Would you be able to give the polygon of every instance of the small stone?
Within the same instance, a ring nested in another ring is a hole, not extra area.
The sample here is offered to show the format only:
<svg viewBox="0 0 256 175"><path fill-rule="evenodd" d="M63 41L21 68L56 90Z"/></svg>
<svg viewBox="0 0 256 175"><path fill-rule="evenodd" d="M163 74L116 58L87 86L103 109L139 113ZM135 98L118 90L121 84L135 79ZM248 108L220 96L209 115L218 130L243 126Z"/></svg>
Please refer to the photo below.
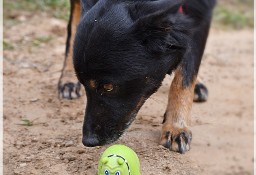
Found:
<svg viewBox="0 0 256 175"><path fill-rule="evenodd" d="M20 22L23 22L27 20L26 16L21 16L17 18Z"/></svg>
<svg viewBox="0 0 256 175"><path fill-rule="evenodd" d="M71 154L65 154L64 156L63 154L63 159L70 161L72 161L76 160L76 156L75 156Z"/></svg>
<svg viewBox="0 0 256 175"><path fill-rule="evenodd" d="M23 162L31 162L34 158L34 156L28 156L30 157L26 157L21 160Z"/></svg>
<svg viewBox="0 0 256 175"><path fill-rule="evenodd" d="M24 167L28 164L26 163L22 163L21 162L20 167Z"/></svg>
<svg viewBox="0 0 256 175"><path fill-rule="evenodd" d="M40 100L38 98L34 98L29 100L31 101L29 102L36 102Z"/></svg>
<svg viewBox="0 0 256 175"><path fill-rule="evenodd" d="M74 145L74 142L72 141L68 141L65 143L65 147L69 147Z"/></svg>
<svg viewBox="0 0 256 175"><path fill-rule="evenodd" d="M32 138L31 142L35 143L38 142L38 138Z"/></svg>
<svg viewBox="0 0 256 175"><path fill-rule="evenodd" d="M81 150L77 150L78 155L79 154L81 154L85 153L85 150L84 149L79 149Z"/></svg>

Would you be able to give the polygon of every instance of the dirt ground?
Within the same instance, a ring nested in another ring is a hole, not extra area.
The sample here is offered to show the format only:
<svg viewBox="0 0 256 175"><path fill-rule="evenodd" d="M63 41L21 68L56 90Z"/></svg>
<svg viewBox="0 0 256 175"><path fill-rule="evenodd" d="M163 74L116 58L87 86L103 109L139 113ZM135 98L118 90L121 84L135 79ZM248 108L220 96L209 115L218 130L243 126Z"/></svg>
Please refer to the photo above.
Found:
<svg viewBox="0 0 256 175"><path fill-rule="evenodd" d="M11 46L4 51L3 67L4 67L4 175L13 175L47 174L74 175L96 175L96 167L101 153L105 150L107 146L91 148L86 148L81 144L82 134L83 113L86 101L84 96L78 100L71 101L58 99L56 84L60 75L64 57L66 21L50 18L43 14L39 15L25 13L15 17L17 23L10 25L5 23L4 30L4 38ZM192 124L191 128L193 133L192 149L184 155L169 151L158 145L160 135L162 116L166 108L168 91L172 78L167 76L161 88L149 99L139 112L136 120L123 136L115 143L121 143L127 145L136 151L140 159L142 175L196 175L200 174L219 175L246 175L253 174L253 57L253 30L245 30L235 31L212 29L210 35L200 71L200 76L209 88L209 101L201 104L194 104L192 112ZM24 124L23 119L29 120L26 127Z"/></svg>

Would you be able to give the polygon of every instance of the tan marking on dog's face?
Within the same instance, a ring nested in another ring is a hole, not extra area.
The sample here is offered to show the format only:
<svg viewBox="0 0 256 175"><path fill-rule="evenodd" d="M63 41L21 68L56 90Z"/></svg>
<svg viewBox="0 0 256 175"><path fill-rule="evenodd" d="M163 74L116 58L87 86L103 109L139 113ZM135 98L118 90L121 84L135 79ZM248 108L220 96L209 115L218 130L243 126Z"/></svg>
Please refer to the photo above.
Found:
<svg viewBox="0 0 256 175"><path fill-rule="evenodd" d="M94 89L97 87L97 83L96 80L90 80L89 82L89 86Z"/></svg>

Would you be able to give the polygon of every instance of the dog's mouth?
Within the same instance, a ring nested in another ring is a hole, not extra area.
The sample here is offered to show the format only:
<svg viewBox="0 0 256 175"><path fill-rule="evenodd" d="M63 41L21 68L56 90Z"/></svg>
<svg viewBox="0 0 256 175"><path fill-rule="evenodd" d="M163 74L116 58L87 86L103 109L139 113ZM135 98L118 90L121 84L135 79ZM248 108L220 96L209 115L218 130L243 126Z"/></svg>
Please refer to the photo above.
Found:
<svg viewBox="0 0 256 175"><path fill-rule="evenodd" d="M104 145L110 144L116 141L122 134L123 133L118 133L120 134L116 134L111 137L106 138L108 137L101 138L97 136L98 135L87 137L89 136L84 136L82 140L83 145L87 147L103 146Z"/></svg>
<svg viewBox="0 0 256 175"><path fill-rule="evenodd" d="M100 136L95 134L93 135L89 135L83 136L83 140L82 141L84 146L90 147L106 145L106 144L110 144L116 141L121 137L125 130L121 130L123 131L118 131L117 133L116 130L114 134L112 131L111 136L107 133L104 134L104 136Z"/></svg>
<svg viewBox="0 0 256 175"><path fill-rule="evenodd" d="M117 127L110 126L102 132L99 132L103 134L101 134L97 133L93 134L90 132L85 132L82 140L83 145L87 147L101 146L103 145L110 144L116 141L122 136L125 131L132 123L135 119L137 114L137 112L133 112L129 117L130 119L121 126L115 126Z"/></svg>

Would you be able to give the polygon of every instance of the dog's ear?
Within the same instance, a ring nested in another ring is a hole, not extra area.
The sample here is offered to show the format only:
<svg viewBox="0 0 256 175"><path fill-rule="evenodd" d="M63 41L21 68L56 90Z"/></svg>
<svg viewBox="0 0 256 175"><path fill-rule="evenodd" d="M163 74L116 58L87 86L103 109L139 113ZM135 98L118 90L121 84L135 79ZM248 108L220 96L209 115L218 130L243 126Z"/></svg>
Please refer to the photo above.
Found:
<svg viewBox="0 0 256 175"><path fill-rule="evenodd" d="M175 53L180 53L176 51L183 51L187 46L188 34L190 29L192 25L192 19L185 15L178 12L182 2L181 0L162 0L161 3L153 1L151 5L147 4L147 6L144 10L145 13L147 8L147 14L144 13L144 15L136 20L135 21L132 27L132 33L147 47L149 51L159 54L163 53L168 54L171 52L175 51Z"/></svg>
<svg viewBox="0 0 256 175"><path fill-rule="evenodd" d="M184 3L183 9L184 13L189 15L189 16L195 20L196 24L197 25L201 23L202 21L206 21L211 20L212 12L216 4L216 0L185 0Z"/></svg>

